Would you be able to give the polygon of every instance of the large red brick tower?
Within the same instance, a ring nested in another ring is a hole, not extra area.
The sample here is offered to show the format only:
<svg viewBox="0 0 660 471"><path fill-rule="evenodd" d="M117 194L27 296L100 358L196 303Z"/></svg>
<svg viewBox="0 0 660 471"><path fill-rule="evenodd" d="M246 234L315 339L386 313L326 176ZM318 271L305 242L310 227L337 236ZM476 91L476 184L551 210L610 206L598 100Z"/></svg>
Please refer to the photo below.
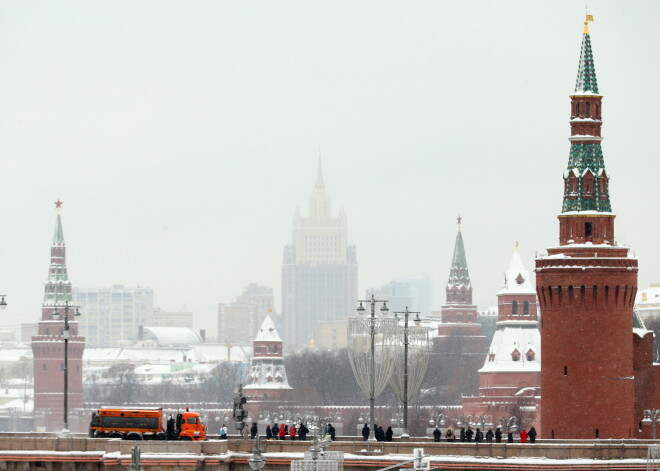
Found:
<svg viewBox="0 0 660 471"><path fill-rule="evenodd" d="M35 416L44 416L39 422L44 423L47 430L61 430L63 426L64 395L64 326L65 304L71 302L71 283L68 278L66 263L66 250L60 212L62 203L58 200L55 204L57 213L55 229L51 249L51 260L42 307L42 315L38 325L38 335L32 337L31 343L34 361L34 378ZM75 308L69 308L68 375L68 401L69 417L73 418L71 411L83 406L82 381L82 358L85 345L85 338L78 335L78 324L75 318Z"/></svg>
<svg viewBox="0 0 660 471"><path fill-rule="evenodd" d="M616 245L614 234L614 215L611 210L608 188L609 176L605 169L601 146L602 98L598 91L588 25L585 21L576 87L571 97L571 145L568 165L564 175L564 192L562 212L558 217L560 227L559 246L547 249L547 254L536 259L537 293L541 307L542 362L541 375L542 397L541 401L542 433L545 438L627 438L633 435L634 376L633 369L633 304L637 288L637 261L627 247Z"/></svg>

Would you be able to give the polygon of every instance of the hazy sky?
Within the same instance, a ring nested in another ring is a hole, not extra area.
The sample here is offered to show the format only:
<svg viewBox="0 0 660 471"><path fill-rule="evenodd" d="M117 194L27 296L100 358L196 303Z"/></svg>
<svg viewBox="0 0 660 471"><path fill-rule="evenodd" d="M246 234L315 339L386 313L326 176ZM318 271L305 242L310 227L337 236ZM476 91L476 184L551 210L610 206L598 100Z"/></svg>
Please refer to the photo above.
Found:
<svg viewBox="0 0 660 471"><path fill-rule="evenodd" d="M517 239L527 268L533 268L534 252L557 243L563 172L569 155L569 97L575 84L585 4L575 1L235 1L3 1L0 7L0 138L1 172L0 290L8 295L9 308L0 315L0 323L14 325L39 319L55 215L53 201L62 199L69 272L75 286L140 285L154 288L156 305L171 309L187 306L197 317L197 325L216 331L216 303L231 301L249 281L272 286L280 306L282 247L291 240L291 220L297 205L306 212L320 150L334 209L346 208L350 241L357 246L360 292L400 276L427 271L435 282L434 308L442 305L456 231L455 217L461 212L466 250L477 304L493 304ZM631 245L640 260L640 287L660 280L659 207L660 146L658 142L660 1L629 1L589 1L592 41L599 87L604 97L603 145L619 242Z"/></svg>

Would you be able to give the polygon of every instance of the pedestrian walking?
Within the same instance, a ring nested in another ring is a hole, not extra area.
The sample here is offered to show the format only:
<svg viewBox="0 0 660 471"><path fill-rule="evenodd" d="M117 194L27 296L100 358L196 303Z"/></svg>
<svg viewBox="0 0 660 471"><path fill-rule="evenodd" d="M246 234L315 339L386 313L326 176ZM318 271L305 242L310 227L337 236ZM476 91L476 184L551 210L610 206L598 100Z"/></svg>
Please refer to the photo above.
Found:
<svg viewBox="0 0 660 471"><path fill-rule="evenodd" d="M330 423L329 422L326 428L326 434L330 436L331 441L335 441L336 437L336 430L332 424Z"/></svg>
<svg viewBox="0 0 660 471"><path fill-rule="evenodd" d="M449 441L454 441L455 439L454 431L453 428L449 427L448 427L446 431L446 440Z"/></svg>
<svg viewBox="0 0 660 471"><path fill-rule="evenodd" d="M256 436L258 432L258 428L257 423L253 423L251 428L250 429L250 435L253 440Z"/></svg>
<svg viewBox="0 0 660 471"><path fill-rule="evenodd" d="M466 432L465 433L465 438L467 442L471 442L474 433L471 428L471 427L468 426L468 428Z"/></svg>
<svg viewBox="0 0 660 471"><path fill-rule="evenodd" d="M502 432L500 427L497 427L495 434L496 443L501 443L502 436Z"/></svg>
<svg viewBox="0 0 660 471"><path fill-rule="evenodd" d="M220 434L219 432L220 438L221 439L227 439L227 435L228 429L224 423L223 423L221 428L220 429Z"/></svg>
<svg viewBox="0 0 660 471"><path fill-rule="evenodd" d="M479 430L481 429L477 428L475 434L475 442L482 442L483 440L483 433Z"/></svg>
<svg viewBox="0 0 660 471"><path fill-rule="evenodd" d="M365 423L364 428L363 426L362 431L363 441L367 441L369 437L370 431L370 430L369 426Z"/></svg>
<svg viewBox="0 0 660 471"><path fill-rule="evenodd" d="M528 431L528 436L531 443L535 443L535 439L537 435L537 433L534 427L532 426L530 429L529 433Z"/></svg>
<svg viewBox="0 0 660 471"><path fill-rule="evenodd" d="M440 442L442 433L441 432L437 426L436 427L434 431L433 430L434 442Z"/></svg>
<svg viewBox="0 0 660 471"><path fill-rule="evenodd" d="M270 424L268 424L266 430L266 438L267 440L271 440L273 439L273 435L272 430Z"/></svg>
<svg viewBox="0 0 660 471"><path fill-rule="evenodd" d="M393 438L393 431L390 425L388 428L386 432L385 433L385 441L390 442L392 442Z"/></svg>
<svg viewBox="0 0 660 471"><path fill-rule="evenodd" d="M291 440L295 440L296 436L296 430L295 425L292 424L289 429L289 435Z"/></svg>
<svg viewBox="0 0 660 471"><path fill-rule="evenodd" d="M242 437L246 439L248 439L250 436L250 429L247 424L243 427L242 433Z"/></svg>
<svg viewBox="0 0 660 471"><path fill-rule="evenodd" d="M281 424L279 428L278 436L279 440L284 440L287 432L285 424Z"/></svg>
<svg viewBox="0 0 660 471"><path fill-rule="evenodd" d="M507 434L507 442L509 443L513 443L513 433L509 430Z"/></svg>
<svg viewBox="0 0 660 471"><path fill-rule="evenodd" d="M523 430L520 433L520 437L521 443L525 443L527 442L528 434L526 430L525 429L521 429Z"/></svg>
<svg viewBox="0 0 660 471"><path fill-rule="evenodd" d="M306 440L307 432L308 434L309 430L306 426L305 424L301 424L301 430L300 439L302 440Z"/></svg>
<svg viewBox="0 0 660 471"><path fill-rule="evenodd" d="M488 443L492 443L493 441L494 434L491 427L489 429L486 434L486 440Z"/></svg>
<svg viewBox="0 0 660 471"><path fill-rule="evenodd" d="M460 432L460 433L459 437L461 442L465 442L466 438L466 431L464 427L461 427Z"/></svg>

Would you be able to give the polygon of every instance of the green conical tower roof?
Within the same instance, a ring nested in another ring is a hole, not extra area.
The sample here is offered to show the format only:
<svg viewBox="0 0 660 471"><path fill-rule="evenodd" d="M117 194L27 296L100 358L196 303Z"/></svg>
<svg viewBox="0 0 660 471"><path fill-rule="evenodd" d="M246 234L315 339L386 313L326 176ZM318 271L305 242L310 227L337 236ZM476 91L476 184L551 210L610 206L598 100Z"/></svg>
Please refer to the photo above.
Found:
<svg viewBox="0 0 660 471"><path fill-rule="evenodd" d="M72 298L71 291L71 283L68 277L68 272L66 264L66 251L60 209L61 211L62 202L58 200L55 204L56 208L56 220L51 249L51 261L48 273L48 278L45 284L44 306L52 306L61 305L67 301L71 302Z"/></svg>
<svg viewBox="0 0 660 471"><path fill-rule="evenodd" d="M603 213L612 212L609 194L609 176L606 171L601 144L601 96L598 91L593 55L587 21L594 21L588 14L583 35L575 92L572 94L571 145L567 168L564 174L565 186L562 213L592 211Z"/></svg>
<svg viewBox="0 0 660 471"><path fill-rule="evenodd" d="M461 218L459 215L458 220L458 232L456 238L453 257L448 284L452 286L470 286L470 280L464 246L461 229Z"/></svg>
<svg viewBox="0 0 660 471"><path fill-rule="evenodd" d="M589 32L588 30L587 23L585 21L585 30L583 35L578 72L575 89L575 94L581 94L585 93L590 94L598 94L598 87Z"/></svg>
<svg viewBox="0 0 660 471"><path fill-rule="evenodd" d="M65 245L62 225L61 216L58 210L57 214L56 223L53 238L52 245L57 246L61 246Z"/></svg>

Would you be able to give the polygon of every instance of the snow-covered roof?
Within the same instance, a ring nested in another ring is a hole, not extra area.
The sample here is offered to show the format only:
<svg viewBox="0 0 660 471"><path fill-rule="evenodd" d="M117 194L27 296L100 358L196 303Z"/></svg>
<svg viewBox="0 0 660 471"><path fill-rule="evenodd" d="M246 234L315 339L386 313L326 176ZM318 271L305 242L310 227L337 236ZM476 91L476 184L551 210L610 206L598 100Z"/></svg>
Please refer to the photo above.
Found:
<svg viewBox="0 0 660 471"><path fill-rule="evenodd" d="M652 284L651 287L639 290L636 296L635 303L640 310L644 310L645 308L656 307L660 306L660 284Z"/></svg>
<svg viewBox="0 0 660 471"><path fill-rule="evenodd" d="M537 321L532 321L500 321L495 333L483 367L479 371L480 373L495 372L540 372L541 366L541 339ZM512 353L517 350L520 354L518 361L514 361ZM533 354L533 360L529 361L526 354L531 350Z"/></svg>
<svg viewBox="0 0 660 471"><path fill-rule="evenodd" d="M202 344L202 338L197 332L189 328L177 327L152 327L144 326L145 338L152 337L157 342L159 346L184 346L198 344Z"/></svg>
<svg viewBox="0 0 660 471"><path fill-rule="evenodd" d="M498 295L513 294L536 294L531 282L531 277L528 271L525 269L516 244L516 248L505 274L505 283L503 288L497 293Z"/></svg>
<svg viewBox="0 0 660 471"><path fill-rule="evenodd" d="M255 339L255 341L282 341L279 335L271 318L270 314L267 314L265 318Z"/></svg>

